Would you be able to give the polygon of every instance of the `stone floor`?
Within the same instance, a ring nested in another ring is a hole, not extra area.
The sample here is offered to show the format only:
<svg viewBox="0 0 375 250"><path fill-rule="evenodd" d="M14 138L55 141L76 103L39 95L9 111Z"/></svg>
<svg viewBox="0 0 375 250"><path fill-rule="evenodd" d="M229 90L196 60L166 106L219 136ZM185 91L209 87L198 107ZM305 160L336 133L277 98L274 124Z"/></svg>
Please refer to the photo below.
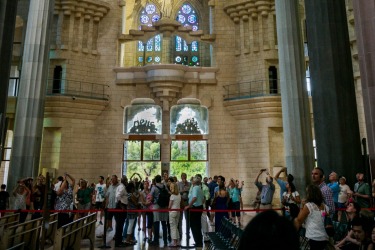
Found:
<svg viewBox="0 0 375 250"><path fill-rule="evenodd" d="M178 249L174 247L163 247L163 241L160 237L159 241L161 247L155 246L150 246L146 240L143 231L138 231L138 226L136 226L135 232L135 236L138 242L136 245L126 247L126 249L142 250L165 249ZM95 243L95 249L104 249L102 248L111 249L125 249L123 248L117 248L114 246L114 242L113 238L115 233L114 230L108 233L107 232L106 241L105 245L102 238L96 238ZM249 221L255 216L255 212L246 212L241 218L242 222L242 226L246 226ZM96 235L102 235L104 227L97 222ZM81 249L86 250L84 249L89 249L89 240L83 240L81 244ZM182 246L186 246L186 233L183 228L183 238L181 244ZM189 244L191 246L195 243L191 237ZM209 223L209 231L214 230L214 226L213 228ZM113 219L113 228L115 228L115 222ZM45 249L51 250L53 249L52 245L51 247ZM190 247L190 249L195 249L194 247ZM186 220L183 220L184 225ZM185 225L182 227L185 228Z"/></svg>

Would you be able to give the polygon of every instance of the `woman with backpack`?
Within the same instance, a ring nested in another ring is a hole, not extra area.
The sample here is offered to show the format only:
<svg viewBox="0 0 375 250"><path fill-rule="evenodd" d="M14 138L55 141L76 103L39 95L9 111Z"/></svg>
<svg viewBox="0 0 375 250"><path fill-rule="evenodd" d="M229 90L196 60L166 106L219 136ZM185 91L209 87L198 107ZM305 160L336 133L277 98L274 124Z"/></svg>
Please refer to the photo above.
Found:
<svg viewBox="0 0 375 250"><path fill-rule="evenodd" d="M154 240L149 244L157 246L159 245L160 225L161 221L163 232L163 237L164 245L166 248L168 244L167 241L167 222L169 218L169 212L161 212L157 210L163 209L167 209L169 202L169 194L167 189L165 185L161 183L161 176L157 175L155 178L156 185L152 187L151 192L152 201L153 205L154 227Z"/></svg>

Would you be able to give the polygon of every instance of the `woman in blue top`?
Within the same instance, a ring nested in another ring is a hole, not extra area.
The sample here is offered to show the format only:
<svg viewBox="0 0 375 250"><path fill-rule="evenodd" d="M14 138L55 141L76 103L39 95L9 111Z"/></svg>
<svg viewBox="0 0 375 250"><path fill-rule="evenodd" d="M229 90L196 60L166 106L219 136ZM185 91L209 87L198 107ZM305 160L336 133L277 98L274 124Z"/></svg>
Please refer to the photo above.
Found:
<svg viewBox="0 0 375 250"><path fill-rule="evenodd" d="M231 209L234 210L240 210L240 191L239 184L237 183L235 183L234 179L231 179L229 185L229 194L231 201ZM240 217L240 211L232 211L231 214L231 218L235 224L236 222L236 216L237 218L237 222L239 226L241 226Z"/></svg>

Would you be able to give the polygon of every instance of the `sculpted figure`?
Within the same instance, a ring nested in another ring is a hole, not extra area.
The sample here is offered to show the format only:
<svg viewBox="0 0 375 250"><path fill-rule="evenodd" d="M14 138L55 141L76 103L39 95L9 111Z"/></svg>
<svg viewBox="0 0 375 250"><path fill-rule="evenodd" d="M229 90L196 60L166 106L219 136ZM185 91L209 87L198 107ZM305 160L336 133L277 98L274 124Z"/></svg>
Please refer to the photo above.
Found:
<svg viewBox="0 0 375 250"><path fill-rule="evenodd" d="M163 17L167 18L170 18L171 16L173 1L174 0L159 0L161 5L161 7L162 19Z"/></svg>

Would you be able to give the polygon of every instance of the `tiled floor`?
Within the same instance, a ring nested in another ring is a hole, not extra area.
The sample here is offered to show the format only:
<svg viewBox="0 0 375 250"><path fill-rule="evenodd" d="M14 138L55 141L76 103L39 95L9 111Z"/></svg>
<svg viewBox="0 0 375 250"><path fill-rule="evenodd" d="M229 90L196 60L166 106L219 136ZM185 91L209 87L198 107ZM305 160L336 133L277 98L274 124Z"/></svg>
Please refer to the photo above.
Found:
<svg viewBox="0 0 375 250"><path fill-rule="evenodd" d="M135 236L138 242L137 245L125 247L128 249L141 250L166 249L177 249L172 247L163 247L163 241L161 238L159 239L160 247L156 246L151 246L144 240L145 236L143 231L138 231L138 225L135 230ZM95 249L101 249L105 248L109 249L126 249L123 248L117 248L114 246L114 242L113 238L115 233L114 230L106 234L107 241L105 245L102 238L96 238L94 245ZM255 216L255 212L247 212L241 217L242 225L246 226L249 221ZM96 231L96 235L102 235L104 226L97 224ZM81 249L89 249L90 245L88 240L84 240L81 244ZM185 231L183 228L183 239L181 243L182 246L186 246L186 238ZM194 242L192 236L188 245L192 246ZM209 225L209 230L212 231L214 227ZM52 250L53 248L52 246L48 248L48 250ZM114 220L112 225L115 226ZM191 249L195 249L194 247L190 247ZM182 226L185 228L185 225Z"/></svg>

